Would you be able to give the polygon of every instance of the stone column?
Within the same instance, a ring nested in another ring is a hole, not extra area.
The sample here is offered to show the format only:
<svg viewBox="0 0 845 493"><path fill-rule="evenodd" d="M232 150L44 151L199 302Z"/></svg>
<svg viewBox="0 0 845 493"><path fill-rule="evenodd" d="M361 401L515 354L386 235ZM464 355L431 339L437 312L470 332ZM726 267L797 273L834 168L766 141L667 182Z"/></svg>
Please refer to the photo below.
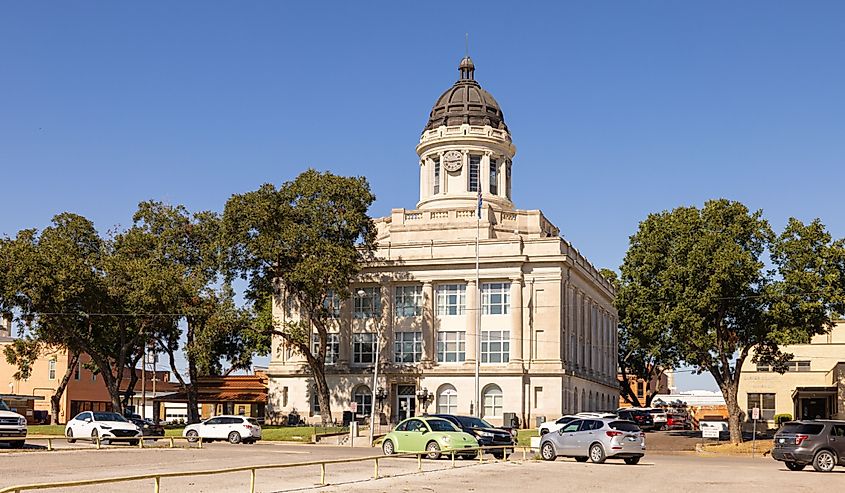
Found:
<svg viewBox="0 0 845 493"><path fill-rule="evenodd" d="M379 324L378 331L381 335L381 339L377 342L381 344L380 352L380 360L382 364L387 363L392 363L393 359L395 332L394 290L392 282L382 283L380 291L381 299L381 316L378 321Z"/></svg>
<svg viewBox="0 0 845 493"><path fill-rule="evenodd" d="M489 186L490 182L489 178L489 164L490 160L491 152L487 151L482 155L479 166L479 186L482 194L489 194Z"/></svg>
<svg viewBox="0 0 845 493"><path fill-rule="evenodd" d="M479 308L476 280L472 279L467 281L466 294L466 329L465 333L466 355L465 359L467 363L474 363L477 357L476 344L476 319L481 316Z"/></svg>
<svg viewBox="0 0 845 493"><path fill-rule="evenodd" d="M433 365L436 359L436 330L434 322L435 312L433 286L431 280L423 281L423 288L422 292L423 298L422 316L423 348L423 354L422 358L424 365Z"/></svg>
<svg viewBox="0 0 845 493"><path fill-rule="evenodd" d="M511 363L521 363L523 359L523 308L522 281L522 277L511 278L510 293L511 326L510 337L510 353L509 357ZM533 281L528 281L529 293L533 293Z"/></svg>

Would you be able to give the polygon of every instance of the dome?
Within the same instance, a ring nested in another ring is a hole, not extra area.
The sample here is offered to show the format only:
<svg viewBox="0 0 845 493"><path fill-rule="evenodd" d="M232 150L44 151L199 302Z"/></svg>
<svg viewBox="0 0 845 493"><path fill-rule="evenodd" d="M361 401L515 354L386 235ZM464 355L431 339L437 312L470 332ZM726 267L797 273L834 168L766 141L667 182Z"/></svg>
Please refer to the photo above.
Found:
<svg viewBox="0 0 845 493"><path fill-rule="evenodd" d="M450 126L455 126L463 124L478 125L488 125L494 128L507 130L503 114L498 103L489 92L485 91L474 78L474 71L475 67L471 59L467 56L461 60L459 67L460 79L450 88L441 95L432 108L428 122L423 130L430 130L443 125Z"/></svg>

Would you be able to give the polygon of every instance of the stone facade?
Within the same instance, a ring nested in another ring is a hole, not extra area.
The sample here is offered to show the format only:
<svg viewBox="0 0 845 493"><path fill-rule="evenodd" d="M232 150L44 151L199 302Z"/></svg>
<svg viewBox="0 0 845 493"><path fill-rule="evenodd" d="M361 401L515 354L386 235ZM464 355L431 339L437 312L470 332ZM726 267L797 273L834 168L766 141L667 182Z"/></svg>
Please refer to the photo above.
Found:
<svg viewBox="0 0 845 493"><path fill-rule="evenodd" d="M615 409L618 399L616 378L617 314L612 305L613 288L540 211L515 209L511 196L512 161L516 151L503 119L498 126L472 124L477 115L468 113L466 123L425 129L416 148L419 158L420 188L417 209L393 209L390 216L378 219L376 261L366 266L360 278L351 286L352 298L338 301L332 336L337 350L327 370L335 420L354 405L358 415L367 415L371 408L373 340L380 348L378 388L384 390L374 404L383 424L424 412L477 413L494 424L502 424L506 413L514 413L521 423L533 426L538 417L555 417L568 412ZM278 419L292 410L315 421L319 413L305 359L276 340L269 370L268 414ZM450 111L448 121L460 120L461 108L473 108L472 101L450 108L450 101L442 96L433 112ZM479 89L471 71L462 70L458 85ZM274 314L279 320L294 316L278 298ZM484 92L485 108L499 108L488 92ZM477 361L481 384L476 388L475 373ZM432 396L423 404L419 394L426 392ZM446 94L461 94L454 88Z"/></svg>

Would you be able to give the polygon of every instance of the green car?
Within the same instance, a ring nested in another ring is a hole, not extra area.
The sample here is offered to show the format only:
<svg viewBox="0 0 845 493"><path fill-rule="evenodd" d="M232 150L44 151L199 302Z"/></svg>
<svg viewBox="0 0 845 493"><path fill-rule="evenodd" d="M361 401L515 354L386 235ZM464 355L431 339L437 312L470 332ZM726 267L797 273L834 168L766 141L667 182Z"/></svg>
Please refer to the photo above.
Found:
<svg viewBox="0 0 845 493"><path fill-rule="evenodd" d="M402 421L390 432L386 434L382 442L382 448L385 455L390 455L396 453L409 453L426 451L429 459L439 459L442 451L479 447L478 443L472 435L462 432L450 422L441 418L423 416L409 418ZM457 455L464 457L475 457L477 453L476 449L457 453Z"/></svg>

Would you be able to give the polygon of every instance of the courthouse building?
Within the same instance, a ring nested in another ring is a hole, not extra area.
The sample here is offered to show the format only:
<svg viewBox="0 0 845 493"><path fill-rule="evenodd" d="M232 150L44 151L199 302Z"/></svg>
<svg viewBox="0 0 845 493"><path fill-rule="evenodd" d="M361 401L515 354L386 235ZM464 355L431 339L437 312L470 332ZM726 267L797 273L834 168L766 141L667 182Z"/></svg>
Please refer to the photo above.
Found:
<svg viewBox="0 0 845 493"><path fill-rule="evenodd" d="M556 417L569 412L615 409L618 403L616 313L612 303L614 289L573 245L559 236L559 230L541 211L518 209L512 201L512 183L519 171L515 148L499 104L475 79L473 61L468 57L460 61L459 80L436 100L418 143L419 199L415 209L393 209L390 216L377 219L377 261L369 265L350 288L352 298L331 300L335 316L329 339L327 378L332 394L333 418L339 420L345 410L365 417L375 408L383 424L424 412L475 413L480 403L482 417L497 425L511 414L532 427L538 417ZM305 359L276 338L269 368L268 416L277 422L293 411L311 421L317 421L320 411ZM376 344L380 352L376 403L372 402L371 391ZM557 194L560 187L550 184L524 184L518 189ZM278 319L293 316L278 298L274 313ZM476 281L476 237L478 241L480 282ZM480 362L480 385L476 394L475 367ZM479 193L482 199L480 222L475 219Z"/></svg>

